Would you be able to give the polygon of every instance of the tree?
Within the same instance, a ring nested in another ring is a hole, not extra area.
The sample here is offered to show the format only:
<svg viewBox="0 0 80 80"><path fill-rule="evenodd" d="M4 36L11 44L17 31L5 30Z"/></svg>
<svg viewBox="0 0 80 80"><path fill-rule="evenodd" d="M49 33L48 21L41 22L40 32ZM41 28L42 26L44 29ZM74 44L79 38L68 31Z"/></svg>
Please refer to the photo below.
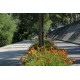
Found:
<svg viewBox="0 0 80 80"><path fill-rule="evenodd" d="M16 25L17 27L16 21L12 18L11 14L0 14L0 46L2 46L12 43L13 36L15 31L16 31Z"/></svg>
<svg viewBox="0 0 80 80"><path fill-rule="evenodd" d="M43 15L44 21L43 27L44 25L43 30L44 28L44 33L45 35L48 31L52 23L52 20L50 18L50 14L48 13L46 13Z"/></svg>
<svg viewBox="0 0 80 80"><path fill-rule="evenodd" d="M56 23L58 27L59 25L60 24L64 25L64 26L72 23L78 20L80 20L80 14L78 13L50 13L52 14L48 14L50 15L50 19L52 20L52 26L55 27Z"/></svg>
<svg viewBox="0 0 80 80"><path fill-rule="evenodd" d="M46 36L49 29L52 22L50 18L50 14L48 13L39 13L39 44L40 48L42 46L44 46L44 34L46 34Z"/></svg>
<svg viewBox="0 0 80 80"><path fill-rule="evenodd" d="M61 25L65 25L63 26L70 24L71 20L70 22L71 18L71 14L75 16L72 16L74 22L75 21L76 21L80 19L80 14L76 13L77 14L69 13L44 13L43 15L40 13L43 17L43 20L40 16L39 18L40 15L37 13L15 13L17 14L13 14L14 19L17 18L19 19L19 23L18 24L17 29L14 35L13 41L16 42L20 41L24 39L28 39L29 35L31 36L33 34L38 34L39 33L39 38L41 34L42 36L41 37L42 41L41 39L41 46L43 43L43 31L44 29L44 34L45 32L46 34L50 27L55 27L53 28L55 29L59 28L57 26ZM42 26L43 30L42 28L42 31L40 27ZM42 33L38 32L41 31ZM37 24L41 23L40 24L40 25ZM40 21L41 20L43 21ZM52 26L51 25L52 23ZM40 38L39 39L40 41Z"/></svg>
<svg viewBox="0 0 80 80"><path fill-rule="evenodd" d="M43 36L44 38L43 31L43 14L39 13L39 47L40 47L44 45L44 39Z"/></svg>
<svg viewBox="0 0 80 80"><path fill-rule="evenodd" d="M20 41L24 39L28 39L29 35L31 36L33 34L38 34L38 14L36 13L16 13L18 14L13 14L14 17L18 16L18 18L20 21L20 22L17 27L17 31L15 33L14 38L14 42L16 42Z"/></svg>

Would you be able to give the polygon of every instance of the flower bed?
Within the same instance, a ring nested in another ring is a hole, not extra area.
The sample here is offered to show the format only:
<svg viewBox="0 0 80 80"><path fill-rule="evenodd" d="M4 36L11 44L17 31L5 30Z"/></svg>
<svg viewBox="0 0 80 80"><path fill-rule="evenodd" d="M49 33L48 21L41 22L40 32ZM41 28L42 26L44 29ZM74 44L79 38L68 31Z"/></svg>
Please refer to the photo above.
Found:
<svg viewBox="0 0 80 80"><path fill-rule="evenodd" d="M55 47L55 43L54 43L50 41L44 41L44 46L40 47L38 47L39 43L37 40L36 43L30 47L30 48L26 54L26 56L25 57L21 57L20 62L21 60L20 64L21 62L21 65L32 66L65 66L70 65L76 60L73 58L67 58L67 51L64 49L57 49L59 48Z"/></svg>

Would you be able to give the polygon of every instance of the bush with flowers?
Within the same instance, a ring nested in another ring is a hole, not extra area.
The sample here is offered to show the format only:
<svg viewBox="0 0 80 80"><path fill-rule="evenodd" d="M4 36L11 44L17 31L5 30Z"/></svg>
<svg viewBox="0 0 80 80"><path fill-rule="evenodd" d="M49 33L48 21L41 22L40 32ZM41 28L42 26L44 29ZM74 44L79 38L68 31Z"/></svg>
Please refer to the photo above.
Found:
<svg viewBox="0 0 80 80"><path fill-rule="evenodd" d="M75 60L75 58L67 58L67 51L64 49L60 49L56 48L54 43L50 41L44 41L44 46L40 47L38 47L39 42L37 40L36 43L32 46L30 48L26 54L26 56L25 57L21 57L20 62L21 60L20 64L21 62L21 65L32 66L64 66L71 65Z"/></svg>

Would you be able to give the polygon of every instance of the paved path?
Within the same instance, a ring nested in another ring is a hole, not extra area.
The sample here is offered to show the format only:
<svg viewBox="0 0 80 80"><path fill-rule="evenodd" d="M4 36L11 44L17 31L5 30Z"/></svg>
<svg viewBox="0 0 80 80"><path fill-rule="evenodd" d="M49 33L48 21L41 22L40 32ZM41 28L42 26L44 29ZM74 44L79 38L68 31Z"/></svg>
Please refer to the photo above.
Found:
<svg viewBox="0 0 80 80"><path fill-rule="evenodd" d="M34 42L34 41L33 41L28 40L24 41L17 43L6 46L0 48L0 66L19 66L19 61L20 57L25 55L26 52L29 48Z"/></svg>
<svg viewBox="0 0 80 80"><path fill-rule="evenodd" d="M53 40L56 42L56 46L59 48L66 49L68 53L68 57L71 57L76 58L77 61L72 65L75 65L80 66L80 45L78 45L70 43L57 40Z"/></svg>
<svg viewBox="0 0 80 80"><path fill-rule="evenodd" d="M32 41L27 40L25 41L24 41L17 43L6 46L0 48L0 66L19 66L19 61L20 57L25 55L26 52L29 48L34 42L34 40ZM75 44L65 42L57 40L53 40L56 42L56 46L59 48L61 48L66 49L68 53L68 57L73 57L77 59L77 60L73 65L73 66L76 65L80 66L80 46Z"/></svg>

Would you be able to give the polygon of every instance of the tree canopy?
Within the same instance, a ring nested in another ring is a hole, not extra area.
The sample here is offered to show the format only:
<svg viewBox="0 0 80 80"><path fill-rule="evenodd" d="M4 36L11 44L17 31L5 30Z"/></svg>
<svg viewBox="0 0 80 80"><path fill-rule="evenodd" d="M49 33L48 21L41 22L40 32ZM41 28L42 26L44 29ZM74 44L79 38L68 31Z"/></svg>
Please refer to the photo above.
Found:
<svg viewBox="0 0 80 80"><path fill-rule="evenodd" d="M24 39L28 39L30 35L31 36L36 34L38 35L40 31L39 28L40 30L39 25L39 15L37 15L42 13L5 13L7 14L3 13L0 13L0 46L6 45L12 43L12 42L16 42L20 41ZM47 33L50 28L57 29L59 25L63 25L64 26L72 23L76 21L80 20L80 14L78 13L43 13L43 30L44 34Z"/></svg>
<svg viewBox="0 0 80 80"><path fill-rule="evenodd" d="M3 45L10 44L12 41L13 35L16 30L16 26L17 26L15 21L10 14L0 14L0 46L5 46Z"/></svg>

